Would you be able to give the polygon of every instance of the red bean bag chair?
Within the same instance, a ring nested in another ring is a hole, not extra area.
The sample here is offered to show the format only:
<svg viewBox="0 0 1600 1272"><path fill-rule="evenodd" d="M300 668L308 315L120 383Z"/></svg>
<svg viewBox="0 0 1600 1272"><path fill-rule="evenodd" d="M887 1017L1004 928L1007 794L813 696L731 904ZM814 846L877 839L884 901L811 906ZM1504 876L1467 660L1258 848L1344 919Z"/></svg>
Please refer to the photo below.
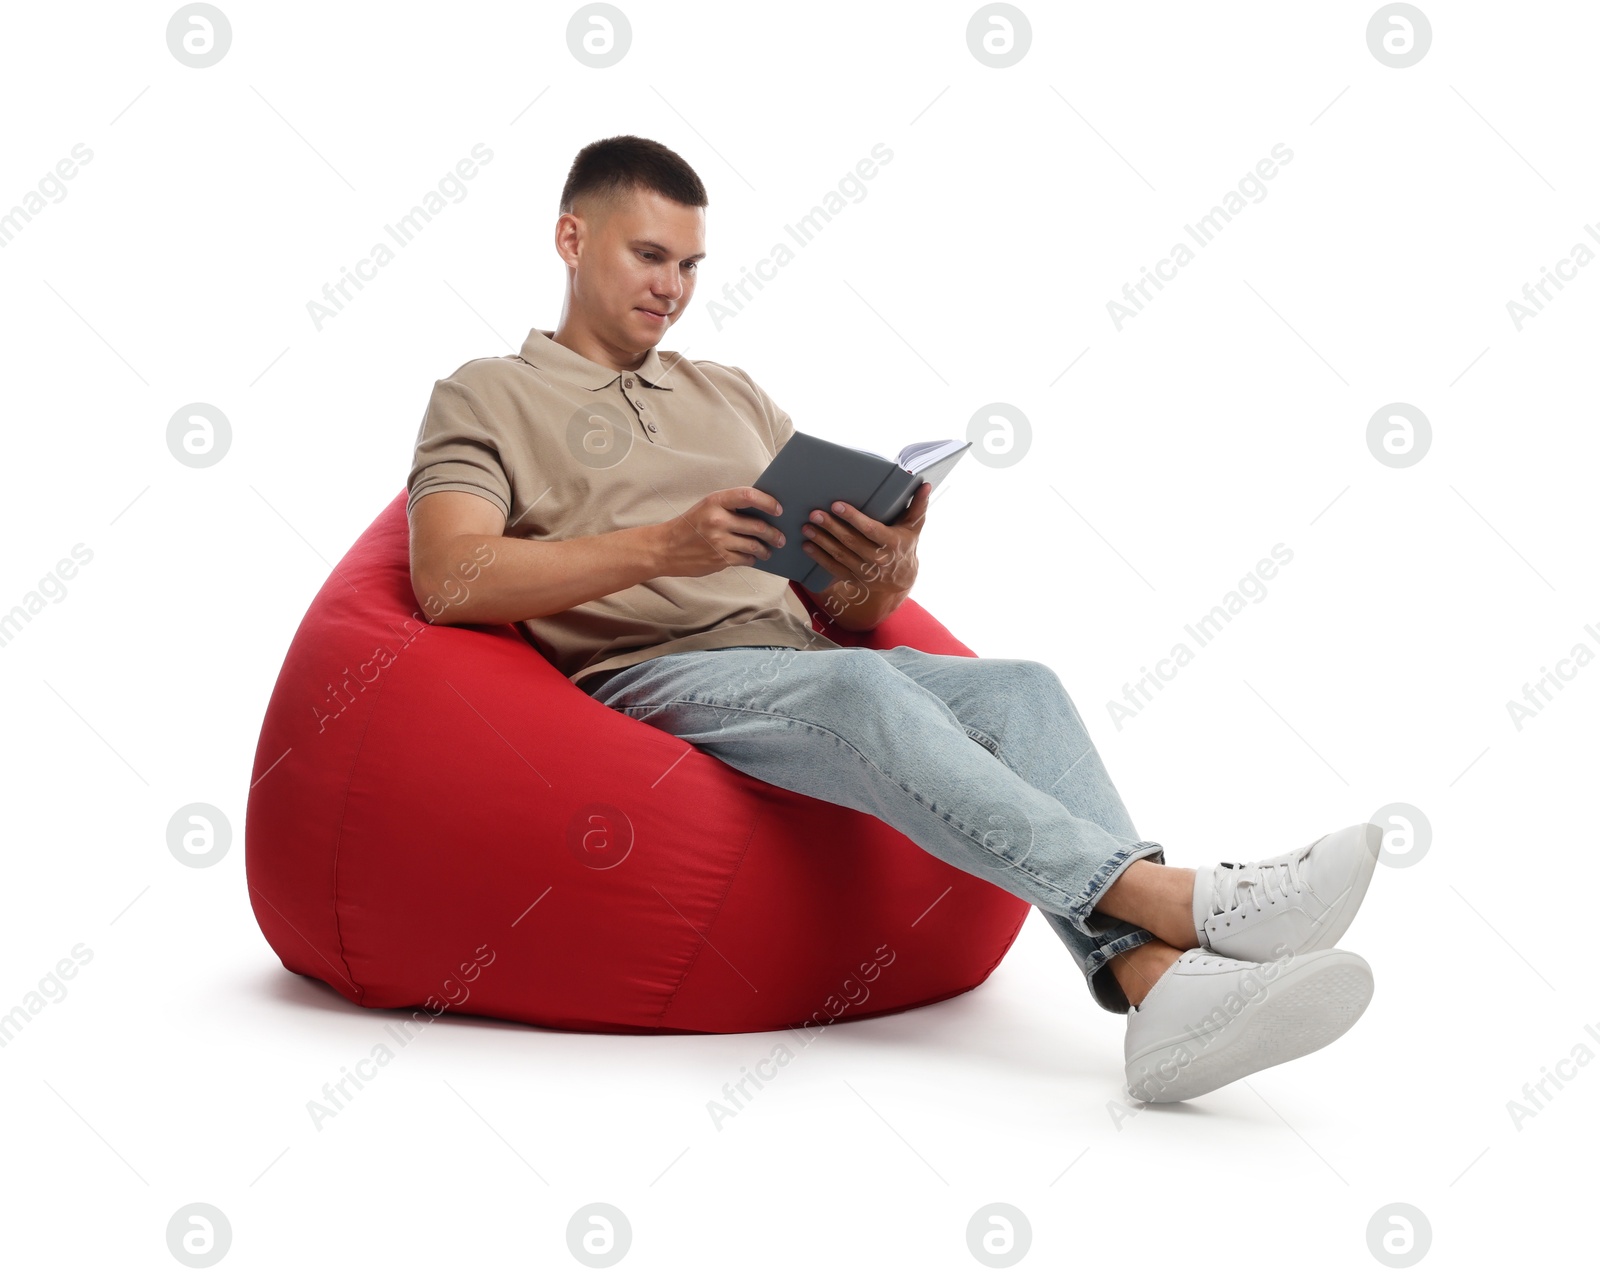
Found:
<svg viewBox="0 0 1600 1272"><path fill-rule="evenodd" d="M321 980L361 1007L448 1010L557 1028L612 1033L728 1033L875 1016L947 999L982 984L1011 945L1029 908L1025 901L942 862L875 817L760 782L659 729L596 702L557 671L516 626L434 626L425 622L410 583L404 491L366 529L315 597L291 644L263 719L246 812L246 871L253 910L266 939L288 970ZM869 634L834 628L799 590L819 629L840 643L973 654L912 600Z"/></svg>

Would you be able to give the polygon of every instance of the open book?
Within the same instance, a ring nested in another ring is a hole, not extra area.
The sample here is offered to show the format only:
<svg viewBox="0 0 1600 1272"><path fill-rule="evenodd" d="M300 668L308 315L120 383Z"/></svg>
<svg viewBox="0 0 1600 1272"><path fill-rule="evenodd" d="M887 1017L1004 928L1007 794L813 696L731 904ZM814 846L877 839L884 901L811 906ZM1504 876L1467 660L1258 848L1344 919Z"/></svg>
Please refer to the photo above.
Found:
<svg viewBox="0 0 1600 1272"><path fill-rule="evenodd" d="M805 540L800 531L814 508L830 512L833 501L844 501L876 520L891 526L905 511L923 481L937 486L972 444L958 439L910 443L893 459L796 431L751 485L776 498L784 511L777 518L751 507L737 510L777 526L785 536L785 546L773 549L771 559L753 561L753 567L800 582L808 591L821 592L837 577L803 552Z"/></svg>

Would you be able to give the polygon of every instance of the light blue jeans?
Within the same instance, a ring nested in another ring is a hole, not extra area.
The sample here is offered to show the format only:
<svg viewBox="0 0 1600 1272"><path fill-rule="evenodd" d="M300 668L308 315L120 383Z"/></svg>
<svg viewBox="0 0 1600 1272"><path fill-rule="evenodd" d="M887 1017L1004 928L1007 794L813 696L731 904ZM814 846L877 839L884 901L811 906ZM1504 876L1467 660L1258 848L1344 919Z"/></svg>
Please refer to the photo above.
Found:
<svg viewBox="0 0 1600 1272"><path fill-rule="evenodd" d="M1140 839L1074 705L1053 670L1038 661L931 654L903 645L886 650L860 648L797 650L779 646L747 646L659 655L583 685L598 702L664 730L767 783L875 815L937 858L1032 902L1064 942L1099 1005L1125 1013L1129 1004L1106 964L1112 956L1155 938L1143 928L1093 914L1097 899L1131 861L1144 858L1165 864L1162 846Z"/></svg>

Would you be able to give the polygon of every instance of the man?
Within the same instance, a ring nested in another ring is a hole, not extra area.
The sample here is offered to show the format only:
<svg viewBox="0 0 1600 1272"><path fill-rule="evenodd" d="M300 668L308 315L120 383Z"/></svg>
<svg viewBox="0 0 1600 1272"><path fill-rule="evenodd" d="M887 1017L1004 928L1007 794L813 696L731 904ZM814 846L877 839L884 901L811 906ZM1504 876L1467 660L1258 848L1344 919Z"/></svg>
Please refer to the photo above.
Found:
<svg viewBox="0 0 1600 1272"><path fill-rule="evenodd" d="M1070 951L1100 1006L1128 1015L1125 1051L1129 1093L1147 1101L1182 1100L1328 1044L1359 1018L1372 994L1371 970L1358 955L1333 948L1364 897L1381 841L1377 826L1354 826L1262 862L1191 869L1167 866L1160 844L1140 839L1075 707L1051 669L1038 662L846 647L817 632L786 579L751 567L784 541L776 527L739 509L781 510L750 484L793 432L793 422L741 368L656 351L663 334L686 312L704 254L706 190L678 154L648 139L620 135L590 144L576 156L561 196L554 244L568 271L560 324L530 332L518 355L473 359L433 386L408 479L412 581L418 597L439 598L434 623L519 624L556 667L601 703L665 730L767 782L878 815L935 856L1035 903ZM843 505L811 511L804 550L836 577L814 600L845 630L871 630L911 593L930 488L925 482L893 527ZM456 572L487 559L465 588Z"/></svg>

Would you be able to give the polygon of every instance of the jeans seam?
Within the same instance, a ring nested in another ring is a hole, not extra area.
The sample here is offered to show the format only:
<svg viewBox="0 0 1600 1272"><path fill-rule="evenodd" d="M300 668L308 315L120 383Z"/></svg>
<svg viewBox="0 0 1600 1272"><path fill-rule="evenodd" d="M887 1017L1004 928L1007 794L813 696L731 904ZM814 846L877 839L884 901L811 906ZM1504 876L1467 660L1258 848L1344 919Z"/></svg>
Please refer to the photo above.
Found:
<svg viewBox="0 0 1600 1272"><path fill-rule="evenodd" d="M998 741L982 730L971 726L962 725L964 730L970 739L982 746L997 758L1001 758Z"/></svg>

